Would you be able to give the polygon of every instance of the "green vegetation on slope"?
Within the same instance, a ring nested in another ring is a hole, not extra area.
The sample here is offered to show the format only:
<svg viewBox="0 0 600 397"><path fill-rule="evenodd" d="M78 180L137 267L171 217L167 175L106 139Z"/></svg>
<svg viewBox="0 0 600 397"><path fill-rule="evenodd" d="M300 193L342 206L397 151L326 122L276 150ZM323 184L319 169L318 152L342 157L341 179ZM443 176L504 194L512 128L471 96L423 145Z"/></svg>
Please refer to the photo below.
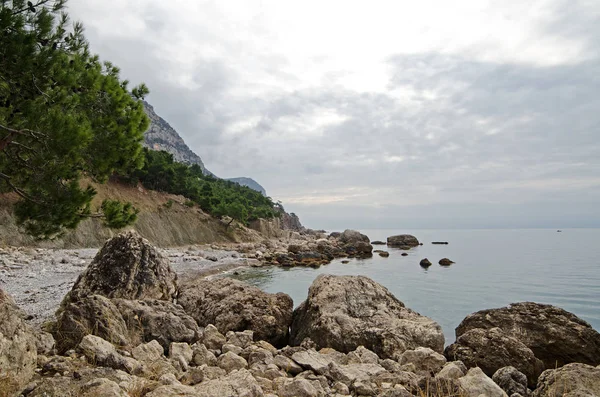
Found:
<svg viewBox="0 0 600 397"><path fill-rule="evenodd" d="M133 182L139 181L148 189L181 195L196 203L205 211L217 217L228 216L245 224L249 221L261 218L271 218L279 216L280 212L275 209L275 205L271 199L254 190L237 183L204 175L200 166L196 164L190 165L174 162L173 155L163 151L154 151L144 148L145 159L144 166L140 169L130 173L126 176Z"/></svg>
<svg viewBox="0 0 600 397"><path fill-rule="evenodd" d="M144 85L128 90L126 81L120 81L118 68L107 62L101 63L98 57L90 53L81 24L74 23L72 30L68 29L68 16L62 11L67 0L39 0L35 2L19 0L1 0L0 5L0 192L14 192L21 197L15 208L18 223L29 233L39 238L51 238L60 235L68 228L75 228L85 217L103 217L108 226L120 227L135 221L136 210L129 205L111 201L104 202L98 213L92 213L91 202L96 193L92 187L82 187L81 178L85 177L97 182L103 182L115 172L124 173L140 167L144 158L140 142L149 123L140 100L148 91Z"/></svg>

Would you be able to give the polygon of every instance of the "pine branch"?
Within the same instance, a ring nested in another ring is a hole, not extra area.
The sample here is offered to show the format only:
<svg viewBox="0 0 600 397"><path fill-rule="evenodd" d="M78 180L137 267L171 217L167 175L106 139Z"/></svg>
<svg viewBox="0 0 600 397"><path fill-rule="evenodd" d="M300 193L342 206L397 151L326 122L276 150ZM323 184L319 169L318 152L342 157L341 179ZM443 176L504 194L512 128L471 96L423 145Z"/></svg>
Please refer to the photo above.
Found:
<svg viewBox="0 0 600 397"><path fill-rule="evenodd" d="M43 203L37 200L36 200L30 196L21 189L15 186L11 181L11 177L5 174L0 172L0 178L4 179L4 180L11 190L12 190L17 194L24 199L35 203L41 205L43 205Z"/></svg>

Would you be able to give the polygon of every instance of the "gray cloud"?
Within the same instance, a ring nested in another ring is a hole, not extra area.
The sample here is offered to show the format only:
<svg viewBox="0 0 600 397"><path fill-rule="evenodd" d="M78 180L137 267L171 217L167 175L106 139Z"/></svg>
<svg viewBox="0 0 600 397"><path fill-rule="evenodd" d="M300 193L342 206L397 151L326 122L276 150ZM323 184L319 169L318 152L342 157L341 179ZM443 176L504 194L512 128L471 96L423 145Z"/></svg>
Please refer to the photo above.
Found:
<svg viewBox="0 0 600 397"><path fill-rule="evenodd" d="M135 82L145 81L153 91L148 99L159 113L173 125L213 172L224 177L248 175L262 184L273 198L283 200L286 208L299 214L309 226L318 227L453 227L600 226L600 212L594 203L600 202L600 76L600 13L589 11L585 2L555 1L549 22L534 27L545 40L574 40L583 43L584 55L566 62L544 65L478 59L467 51L455 53L432 51L390 54L386 65L390 73L384 91L360 92L339 82L346 70L332 70L325 73L321 85L302 86L302 76L288 72L289 58L273 53L248 53L243 43L227 40L220 31L199 25L194 39L219 49L219 57L191 50L183 68L176 56L169 58L163 50L170 40L180 39L174 29L177 23L161 6L147 6L139 17L144 28L131 37L112 37L101 23L87 24L87 33L94 50L122 67L123 75ZM286 82L288 88L256 84L246 67L258 76L272 76L274 82ZM83 2L73 1L72 12L86 23L93 18Z"/></svg>

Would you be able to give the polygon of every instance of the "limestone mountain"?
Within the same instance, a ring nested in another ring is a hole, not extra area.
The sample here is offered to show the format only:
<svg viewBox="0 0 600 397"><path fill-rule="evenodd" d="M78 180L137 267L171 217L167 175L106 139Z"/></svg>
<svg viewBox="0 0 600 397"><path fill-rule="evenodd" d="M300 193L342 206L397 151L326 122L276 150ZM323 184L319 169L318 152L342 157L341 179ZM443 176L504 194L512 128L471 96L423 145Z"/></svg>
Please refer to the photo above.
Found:
<svg viewBox="0 0 600 397"><path fill-rule="evenodd" d="M200 157L189 148L183 139L171 125L165 120L155 113L154 108L148 103L144 101L144 108L150 120L150 127L144 134L144 140L143 145L153 150L162 150L172 154L175 161L188 164L196 164L200 166L205 174L212 174L206 168Z"/></svg>
<svg viewBox="0 0 600 397"><path fill-rule="evenodd" d="M183 139L172 126L155 112L153 106L144 100L144 108L146 113L150 119L150 126L144 134L144 140L143 145L153 150L162 150L172 154L175 161L188 164L198 164L202 169L203 173L213 175L205 166L201 158L189 148ZM246 186L261 193L266 196L266 191L261 185L251 178L245 177L229 178L228 180L238 183L243 186Z"/></svg>

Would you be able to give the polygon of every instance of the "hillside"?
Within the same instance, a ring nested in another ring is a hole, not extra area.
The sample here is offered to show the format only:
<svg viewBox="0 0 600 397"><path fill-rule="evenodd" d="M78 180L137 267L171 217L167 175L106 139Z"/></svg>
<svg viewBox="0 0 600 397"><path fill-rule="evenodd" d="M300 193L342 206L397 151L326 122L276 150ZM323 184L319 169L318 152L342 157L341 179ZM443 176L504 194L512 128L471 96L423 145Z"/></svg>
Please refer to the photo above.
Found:
<svg viewBox="0 0 600 397"><path fill-rule="evenodd" d="M265 189L258 183L254 180L250 178L246 177L240 177L236 178L228 178L227 180L240 184L240 185L248 187L259 192L265 196L267 195Z"/></svg>
<svg viewBox="0 0 600 397"><path fill-rule="evenodd" d="M229 227L223 222L201 211L198 207L190 208L184 204L186 199L180 196L163 193L112 181L103 185L94 185L98 192L92 205L96 207L106 198L132 202L140 211L137 222L131 227L154 244L163 247L197 244L259 241L265 238L256 231L238 225ZM82 222L75 231L68 232L64 238L54 241L36 241L31 237L20 232L16 226L12 208L17 196L10 194L3 194L0 200L0 245L66 248L100 247L107 239L120 232L104 227L99 219L88 219ZM278 218L268 230L280 230Z"/></svg>

